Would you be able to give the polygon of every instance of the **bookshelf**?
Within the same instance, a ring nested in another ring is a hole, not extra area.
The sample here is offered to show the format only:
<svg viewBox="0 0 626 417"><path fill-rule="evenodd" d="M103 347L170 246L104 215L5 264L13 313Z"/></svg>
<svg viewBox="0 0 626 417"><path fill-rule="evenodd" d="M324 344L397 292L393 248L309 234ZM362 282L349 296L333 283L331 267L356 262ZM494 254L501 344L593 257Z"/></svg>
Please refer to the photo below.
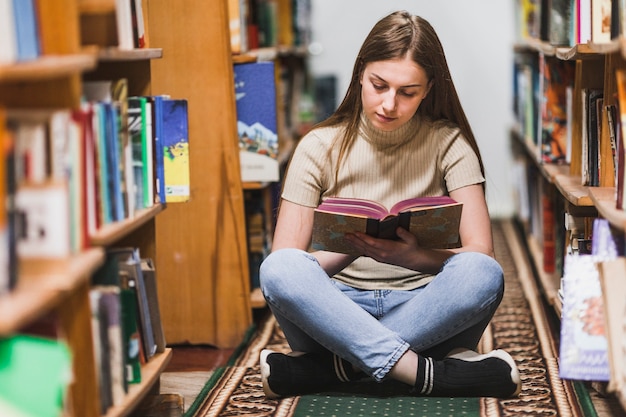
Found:
<svg viewBox="0 0 626 417"><path fill-rule="evenodd" d="M118 245L131 245L140 248L142 256L155 258L156 254L155 221L166 206L159 204L135 214L133 218L107 225L91 236L84 249L60 259L19 259L17 283L13 289L0 295L0 337L7 337L53 317L55 327L70 349L72 378L63 415L89 417L101 415L99 385L96 371L90 302L91 276L104 263L106 248ZM97 45L83 45L85 27L81 28L81 17L85 12L96 17L115 13L115 1L59 0L38 2L42 56L33 60L4 64L0 64L0 107L9 110L20 108L79 108L81 101L83 80L124 76L128 78L132 94L150 95L150 60L161 58L161 48L121 51L113 47L101 48ZM157 354L142 366L142 382L131 385L122 403L107 409L106 417L128 416L147 394L153 391L173 352L168 347L163 353Z"/></svg>
<svg viewBox="0 0 626 417"><path fill-rule="evenodd" d="M599 115L598 152L598 185L584 185L584 161L587 157L584 133L584 91L588 89L602 89L604 93L604 106L620 104L622 115L625 111L623 102L618 104L616 72L626 69L626 43L623 35L610 41L600 42L589 42L568 47L555 47L544 41L532 38L525 38L513 49L519 62L531 62L526 58L551 57L557 60L571 62L575 69L571 85L571 109L569 115L571 152L568 160L557 163L547 162L538 147L539 135L527 126L523 109L516 97L516 116L518 123L511 131L512 151L525 167L527 179L516 185L521 199L527 201L525 208L521 207L517 214L526 213L520 222L528 243L529 250L544 298L552 305L557 316L561 317L563 306L560 284L564 251L555 255L557 266L554 272L546 271L545 264L546 247L551 244L566 246L567 242L563 238L567 232L562 215L593 219L599 217L608 220L615 233L623 237L626 232L626 211L618 208L616 196L622 180L616 175L607 112L604 108ZM615 301L625 299L624 286L619 284L626 276L623 252L618 259L598 263L603 288L604 312L608 343L615 345L609 353L609 362L611 369L611 379L608 383L608 392L619 400L622 408L626 410L626 376L623 372L624 351L622 345L625 335L623 325L626 313L623 309L613 308ZM552 197L552 207L561 207L549 214L541 209L542 198L546 198L546 193ZM547 99L539 89L538 101ZM534 110L540 124L539 104ZM556 243L548 239L551 234L557 234ZM516 88L525 83L515 79ZM556 223L549 220L550 215L556 216Z"/></svg>

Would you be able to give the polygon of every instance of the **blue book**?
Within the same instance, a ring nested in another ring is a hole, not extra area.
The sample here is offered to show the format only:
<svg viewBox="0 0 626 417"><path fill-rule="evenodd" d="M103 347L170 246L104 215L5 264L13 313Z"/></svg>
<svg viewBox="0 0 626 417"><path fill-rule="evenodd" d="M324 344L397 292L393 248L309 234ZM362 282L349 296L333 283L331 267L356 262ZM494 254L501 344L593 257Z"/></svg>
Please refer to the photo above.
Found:
<svg viewBox="0 0 626 417"><path fill-rule="evenodd" d="M277 121L275 71L274 62L255 62L234 65L236 105L242 181L247 182L274 182L279 180Z"/></svg>
<svg viewBox="0 0 626 417"><path fill-rule="evenodd" d="M162 102L163 118L162 135L163 161L163 167L165 183L165 202L185 202L189 200L190 196L189 146L188 135L188 107L187 100L183 99L164 99Z"/></svg>
<svg viewBox="0 0 626 417"><path fill-rule="evenodd" d="M120 167L119 132L119 111L115 104L109 103L104 103L106 111L106 124L105 137L108 174L108 189L112 204L112 221L122 221L125 216L123 192L121 188L122 176L122 172Z"/></svg>
<svg viewBox="0 0 626 417"><path fill-rule="evenodd" d="M151 98L153 105L153 137L154 143L153 147L154 153L155 189L158 197L158 203L165 204L166 200L165 189L164 166L163 126L163 104L164 96L155 96Z"/></svg>
<svg viewBox="0 0 626 417"><path fill-rule="evenodd" d="M35 59L40 56L40 46L38 26L37 21L37 17L34 0L13 0L13 9L15 21L15 27L17 47L17 57L18 61L30 60Z"/></svg>
<svg viewBox="0 0 626 417"><path fill-rule="evenodd" d="M109 166L106 141L107 121L107 111L105 103L95 103L95 110L97 113L97 144L96 142L98 161L98 171L99 185L98 190L100 210L100 222L102 225L111 223L113 220L113 215L112 211L109 181Z"/></svg>

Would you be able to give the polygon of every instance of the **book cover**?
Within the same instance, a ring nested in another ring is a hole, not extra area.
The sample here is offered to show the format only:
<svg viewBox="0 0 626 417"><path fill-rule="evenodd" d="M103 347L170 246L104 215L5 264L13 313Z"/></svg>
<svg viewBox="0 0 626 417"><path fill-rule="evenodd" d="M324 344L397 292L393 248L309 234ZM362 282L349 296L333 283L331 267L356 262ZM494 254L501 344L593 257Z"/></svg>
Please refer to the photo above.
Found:
<svg viewBox="0 0 626 417"><path fill-rule="evenodd" d="M563 292L563 305L561 327L559 375L562 379L601 381L608 381L610 374L608 359L608 345L605 330L604 311L597 262L602 259L592 255L574 255L566 255L562 282Z"/></svg>
<svg viewBox="0 0 626 417"><path fill-rule="evenodd" d="M420 245L427 248L452 248L460 246L459 225L463 205L446 196L439 197L426 197L409 199L398 203L388 210L380 204L371 201L358 199L328 198L315 209L311 249L353 254L357 254L354 249L344 238L345 234L357 231L379 238L396 239L396 228L401 227L408 230L416 236Z"/></svg>
<svg viewBox="0 0 626 417"><path fill-rule="evenodd" d="M274 62L256 62L234 65L236 106L242 182L273 182L279 180L277 115L275 73Z"/></svg>
<svg viewBox="0 0 626 417"><path fill-rule="evenodd" d="M163 149L163 165L165 188L165 200L167 203L174 202L184 202L189 201L190 197L189 137L188 136L188 104L186 99L163 99L162 105L163 113L162 145Z"/></svg>
<svg viewBox="0 0 626 417"><path fill-rule="evenodd" d="M543 101L541 105L541 121L540 125L541 151L542 161L552 163L564 163L566 159L567 141L567 89L573 85L575 66L573 62L561 60L551 57L545 57L542 67L543 73Z"/></svg>

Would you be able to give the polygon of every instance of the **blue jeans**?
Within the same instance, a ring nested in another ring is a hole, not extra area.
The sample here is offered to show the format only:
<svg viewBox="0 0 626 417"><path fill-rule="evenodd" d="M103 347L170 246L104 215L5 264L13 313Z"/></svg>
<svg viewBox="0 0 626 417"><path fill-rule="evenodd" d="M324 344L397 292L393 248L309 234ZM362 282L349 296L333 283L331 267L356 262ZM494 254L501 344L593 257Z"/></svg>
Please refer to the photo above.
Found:
<svg viewBox="0 0 626 417"><path fill-rule="evenodd" d="M494 258L473 251L455 254L446 261L441 270L428 285L412 290L363 290L351 287L330 278L311 254L297 249L281 249L269 255L261 265L260 274L261 289L270 308L284 332L292 350L306 352L329 350L346 360L378 381L382 380L402 355L409 349L436 359L442 358L451 350L458 347L474 349L500 302L504 291L503 271Z"/></svg>

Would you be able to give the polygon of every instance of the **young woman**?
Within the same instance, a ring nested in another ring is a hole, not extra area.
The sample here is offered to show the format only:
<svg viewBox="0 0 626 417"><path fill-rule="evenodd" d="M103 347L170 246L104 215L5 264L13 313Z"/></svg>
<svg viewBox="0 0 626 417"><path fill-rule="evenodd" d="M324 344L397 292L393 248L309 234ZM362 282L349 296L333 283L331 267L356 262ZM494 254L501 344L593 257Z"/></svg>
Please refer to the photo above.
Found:
<svg viewBox="0 0 626 417"><path fill-rule="evenodd" d="M510 355L500 349L482 355L473 351L503 296L503 271L494 258L490 220L484 193L484 171L479 150L457 95L439 39L428 21L405 12L394 12L378 22L366 38L357 57L347 94L335 113L302 138L292 158L284 184L272 251L261 266L261 288L294 353L287 355L264 350L260 359L265 395L272 398L324 391L335 385L369 376L377 381L392 379L408 384L416 395L509 397L517 395L522 387L517 367ZM315 208L327 197L336 196L372 199L389 206L409 197L448 195L463 204L460 231L462 246L456 250L421 249L412 233L398 228L399 241L378 239L359 233L347 234L346 238L363 256L355 256L320 251L309 252Z"/></svg>

